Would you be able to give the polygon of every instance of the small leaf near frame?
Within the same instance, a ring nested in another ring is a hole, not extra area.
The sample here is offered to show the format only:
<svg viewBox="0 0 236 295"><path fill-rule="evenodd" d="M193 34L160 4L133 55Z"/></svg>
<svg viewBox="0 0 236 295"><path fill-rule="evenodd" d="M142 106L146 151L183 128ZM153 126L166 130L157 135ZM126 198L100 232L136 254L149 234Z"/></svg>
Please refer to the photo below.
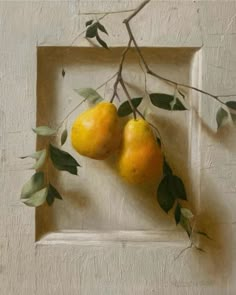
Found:
<svg viewBox="0 0 236 295"><path fill-rule="evenodd" d="M174 96L172 95L167 94L163 93L153 93L149 95L151 101L154 106L167 110L171 110L171 103L174 99Z"/></svg>
<svg viewBox="0 0 236 295"><path fill-rule="evenodd" d="M104 26L99 22L98 23L98 29L102 32L108 35L108 33Z"/></svg>
<svg viewBox="0 0 236 295"><path fill-rule="evenodd" d="M100 38L100 37L97 33L96 38L98 42L103 48L108 49L109 49L109 48L106 42Z"/></svg>
<svg viewBox="0 0 236 295"><path fill-rule="evenodd" d="M174 196L173 195L170 191L169 188L169 183L168 178L166 175L162 180L158 187L157 194L157 199L160 206L166 213L173 207L175 200Z"/></svg>
<svg viewBox="0 0 236 295"><path fill-rule="evenodd" d="M38 126L40 127L33 128L33 130L37 135L44 136L51 136L55 134L56 134L56 130L51 128L47 126Z"/></svg>
<svg viewBox="0 0 236 295"><path fill-rule="evenodd" d="M221 107L217 112L216 116L217 128L218 129L224 124L225 124L227 120L229 115L228 116L228 112Z"/></svg>
<svg viewBox="0 0 236 295"><path fill-rule="evenodd" d="M128 115L132 113L132 111L129 101L126 101L124 102L119 106L118 111L118 116L123 117ZM137 97L139 98L132 98L131 101L132 105L136 108L139 106L142 101L143 98L141 97Z"/></svg>
<svg viewBox="0 0 236 295"><path fill-rule="evenodd" d="M86 27L90 26L93 22L95 20L91 19L93 20L89 20L85 23Z"/></svg>
<svg viewBox="0 0 236 295"><path fill-rule="evenodd" d="M176 224L176 225L179 224L181 216L181 207L178 202L175 209L175 215L174 213Z"/></svg>
<svg viewBox="0 0 236 295"><path fill-rule="evenodd" d="M68 136L68 132L67 129L64 129L61 135L61 146L65 144L64 143L66 142Z"/></svg>
<svg viewBox="0 0 236 295"><path fill-rule="evenodd" d="M79 89L74 89L74 91L85 99L94 104L101 102L103 99L97 91L92 88L81 88Z"/></svg>
<svg viewBox="0 0 236 295"><path fill-rule="evenodd" d="M32 168L36 170L40 168L44 165L47 155L47 150L45 149L44 148L41 152L40 156L36 162L33 166Z"/></svg>
<svg viewBox="0 0 236 295"><path fill-rule="evenodd" d="M31 194L29 198L22 199L22 202L27 205L33 207L37 207L41 205L45 202L47 195L48 188L44 188L40 190L32 194Z"/></svg>
<svg viewBox="0 0 236 295"><path fill-rule="evenodd" d="M66 171L72 174L77 175L77 167L81 165L68 153L62 150L51 144L49 145L50 157L55 168L62 171Z"/></svg>
<svg viewBox="0 0 236 295"><path fill-rule="evenodd" d="M30 180L25 183L22 189L21 194L21 198L26 198L31 197L29 196L42 188L44 184L44 173L40 171L41 172L36 172L30 179Z"/></svg>
<svg viewBox="0 0 236 295"><path fill-rule="evenodd" d="M98 27L98 23L97 22L93 24L88 27L86 31L86 38L94 38L97 34Z"/></svg>
<svg viewBox="0 0 236 295"><path fill-rule="evenodd" d="M49 206L51 206L53 203L56 197L57 200L58 199L62 200L62 198L60 194L54 186L50 183L49 182L48 189L46 200Z"/></svg>

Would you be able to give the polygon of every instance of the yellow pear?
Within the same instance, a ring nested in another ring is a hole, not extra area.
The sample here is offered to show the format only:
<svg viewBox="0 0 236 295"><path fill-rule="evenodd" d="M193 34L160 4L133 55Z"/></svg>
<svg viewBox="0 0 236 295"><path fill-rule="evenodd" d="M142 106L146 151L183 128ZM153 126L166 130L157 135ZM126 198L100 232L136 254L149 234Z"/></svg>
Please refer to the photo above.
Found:
<svg viewBox="0 0 236 295"><path fill-rule="evenodd" d="M95 106L80 114L73 124L71 131L71 141L72 145L77 152L82 155L90 158L97 159L101 160L106 158L114 151L119 147L121 136L121 132L117 110L114 104L107 102L100 102Z"/></svg>
<svg viewBox="0 0 236 295"><path fill-rule="evenodd" d="M124 127L121 150L118 162L118 168L121 176L125 178L128 182L137 184L151 182L155 180L158 181L162 174L163 160L163 155L150 126L144 119L130 119Z"/></svg>

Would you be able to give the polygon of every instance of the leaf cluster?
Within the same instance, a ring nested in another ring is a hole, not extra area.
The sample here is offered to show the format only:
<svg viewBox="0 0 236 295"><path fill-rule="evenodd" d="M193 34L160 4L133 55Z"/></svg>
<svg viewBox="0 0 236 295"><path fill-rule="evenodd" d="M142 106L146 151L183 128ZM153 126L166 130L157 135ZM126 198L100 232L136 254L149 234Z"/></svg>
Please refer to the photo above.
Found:
<svg viewBox="0 0 236 295"><path fill-rule="evenodd" d="M98 21L95 22L93 19L86 22L86 24L87 29L86 30L86 38L91 38L89 39L96 38L97 41L103 48L108 49L109 49L107 43L100 37L99 32L99 31L108 35L108 33L105 27Z"/></svg>
<svg viewBox="0 0 236 295"><path fill-rule="evenodd" d="M171 111L182 111L187 110L187 109L181 101L181 100L173 95L171 95L163 93L152 93L148 95L153 106L166 110ZM131 101L126 101L121 104L118 109L118 114L121 118L122 117L129 115L132 113L131 102L135 109L140 105L143 99L143 97L138 97L136 98L132 98Z"/></svg>
<svg viewBox="0 0 236 295"><path fill-rule="evenodd" d="M187 200L187 196L184 184L182 180L178 176L174 175L172 169L164 158L163 169L163 177L158 187L157 192L157 200L161 208L167 213L175 206L174 214L176 225L180 223L187 233L190 238L192 231L191 220L194 216L192 212L188 209L182 207L179 201L182 200Z"/></svg>
<svg viewBox="0 0 236 295"><path fill-rule="evenodd" d="M40 206L41 205L46 201L47 201L48 205L52 205L56 197L58 199L62 199L62 198L60 194L57 190L51 183L45 184L45 177L44 172L40 171L34 174L24 185L21 192L21 199L24 204L29 206L36 207Z"/></svg>
<svg viewBox="0 0 236 295"><path fill-rule="evenodd" d="M67 152L61 149L50 143L49 145L43 149L36 152L28 156L21 157L22 159L30 157L36 160L36 161L32 168L36 170L35 174L25 183L21 191L21 199L24 204L30 206L37 207L41 205L46 201L49 206L52 205L55 199L62 199L62 197L56 188L51 184L49 180L45 180L49 177L45 177L45 173L42 169L46 161L47 157L50 159L54 167L58 170L62 171L66 171L74 175L77 175L77 167L80 167L80 164ZM47 126L40 126L32 130L38 135L41 136L47 136L49 137L56 134L57 131ZM67 129L64 129L61 135L61 145L65 144L68 134Z"/></svg>

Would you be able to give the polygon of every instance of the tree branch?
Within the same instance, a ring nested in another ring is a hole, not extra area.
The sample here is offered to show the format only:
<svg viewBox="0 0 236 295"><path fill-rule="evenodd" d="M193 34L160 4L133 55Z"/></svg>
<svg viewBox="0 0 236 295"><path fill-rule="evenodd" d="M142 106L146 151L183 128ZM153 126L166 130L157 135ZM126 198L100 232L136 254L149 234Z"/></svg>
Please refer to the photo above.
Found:
<svg viewBox="0 0 236 295"><path fill-rule="evenodd" d="M180 86L186 88L194 90L201 93L209 96L216 100L220 103L225 105L225 103L219 98L222 97L228 97L235 96L236 94L232 95L215 95L206 91L193 86L181 83L175 81L162 76L156 73L150 69L141 51L140 47L139 47L131 29L130 24L131 19L138 14L140 10L144 8L151 0L147 0L142 3L141 4L130 16L123 21L125 25L130 39L133 43L137 53L139 56L148 74L166 82L170 83L176 87Z"/></svg>
<svg viewBox="0 0 236 295"><path fill-rule="evenodd" d="M107 14L105 15L114 14L119 14L123 13L132 12L136 10L134 9L128 9L126 10L115 11L99 12L90 12L80 13L77 15L94 15Z"/></svg>
<svg viewBox="0 0 236 295"><path fill-rule="evenodd" d="M143 2L134 10L134 11L129 17L124 20L124 22L128 22L140 12L151 0L147 0Z"/></svg>
<svg viewBox="0 0 236 295"><path fill-rule="evenodd" d="M134 118L135 120L137 117L136 112L137 110L132 103L131 97L128 91L122 78L121 78L119 82L121 85L128 99L129 104L132 110Z"/></svg>
<svg viewBox="0 0 236 295"><path fill-rule="evenodd" d="M114 102L113 101L116 96L118 96L117 89L119 84L122 79L122 74L123 66L126 55L130 48L131 44L132 41L130 40L129 39L127 47L125 49L122 54L121 59L119 66L119 68L117 73L117 77L115 82L113 88L114 89L112 97L110 101L110 102Z"/></svg>

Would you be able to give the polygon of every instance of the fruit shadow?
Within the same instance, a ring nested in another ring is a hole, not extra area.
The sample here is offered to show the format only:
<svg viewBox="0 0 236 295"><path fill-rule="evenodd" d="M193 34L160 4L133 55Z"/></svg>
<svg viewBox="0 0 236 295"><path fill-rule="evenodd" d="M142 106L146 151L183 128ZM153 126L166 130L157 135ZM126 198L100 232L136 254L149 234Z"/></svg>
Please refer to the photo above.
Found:
<svg viewBox="0 0 236 295"><path fill-rule="evenodd" d="M202 248L206 253L199 251L194 247L183 252L178 258L173 260L173 268L179 268L179 261L185 265L187 265L194 260L197 266L193 271L196 276L196 281L200 284L213 284L216 280L224 278L229 278L232 258L232 224L230 207L219 192L211 179L211 174L206 178L204 177L204 183L208 185L201 189L200 200L196 200L200 207L196 220L195 230L201 231L207 233L211 239L205 237L197 234L194 235L194 240L200 248ZM165 229L169 230L172 222L172 230L181 230L180 225L176 228L172 211L169 218L159 206L156 199L156 191L159 184L141 185L132 185L128 184L118 176L116 166L117 156L107 160L106 163L117 176L118 185L121 185L130 191L129 198L135 198L136 202L143 213L143 218L152 218L155 222L157 231L161 226L161 230ZM201 122L202 126L202 132L211 137L217 142L223 142L226 147L230 150L236 150L236 146L232 144L232 126L225 126L216 133ZM184 181L188 195L191 193L191 181L188 173L189 165L183 165L183 161L180 157L176 157L176 149L173 151L173 145L167 145L170 146L167 151L169 158L174 159L174 166L181 168L181 177ZM174 134L178 134L180 138L186 136L185 132L178 123L172 121L158 115L155 122L161 127L168 124ZM174 283L178 285L190 285L192 281L187 282L184 273L183 277L179 276L179 280ZM198 196L192 195L188 198L194 212L195 201ZM175 258L184 249L177 249ZM187 158L187 153L183 155ZM203 177L203 173L199 176Z"/></svg>
<svg viewBox="0 0 236 295"><path fill-rule="evenodd" d="M168 216L160 207L157 201L157 190L160 180L160 179L156 182L142 185L132 184L127 183L118 173L117 165L117 161L119 154L117 154L105 160L106 165L110 168L110 172L113 176L115 180L113 186L116 187L121 187L122 189L120 196L120 198L124 198L124 202L133 205L138 214L144 219L148 219L150 226L149 230L176 230L175 224L174 224L172 216ZM187 168L183 171L183 167L182 159L180 158L175 161L175 166L182 168L182 172L181 174L185 176L185 179L188 179L186 170ZM179 126L173 123L173 133L179 132L183 137L183 135ZM175 155L172 155L172 158L175 158ZM169 152L173 151L171 148Z"/></svg>
<svg viewBox="0 0 236 295"><path fill-rule="evenodd" d="M236 148L235 136L236 134L236 124L229 120L226 124L222 126L217 130L215 126L215 128L211 128L199 114L195 109L193 110L196 116L200 123L202 132L208 136L210 138L214 140L214 144L219 144L223 146L229 151L235 152Z"/></svg>
<svg viewBox="0 0 236 295"><path fill-rule="evenodd" d="M63 230L73 230L78 229L78 222L73 223L71 222L79 219L79 223L82 224L82 220L81 218L86 211L91 205L91 199L88 193L80 188L76 190L67 189L69 188L65 184L61 183L62 179L64 178L66 184L66 179L69 178L74 177L75 179L80 176L71 175L66 172L57 171L52 165L50 161L47 162L48 168L48 173L50 176L50 182L56 187L63 199L61 200L55 199L51 207L45 202L43 205L36 208L36 240L38 240L44 235L50 232L55 232Z"/></svg>
<svg viewBox="0 0 236 295"><path fill-rule="evenodd" d="M166 213L161 210L157 202L157 189L159 182L144 184L133 184L129 183L118 174L117 164L118 154L104 161L109 168L112 175L112 184L115 189L119 190L119 195L116 197L120 198L120 203L122 203L122 206L120 206L120 215L122 215L124 208L128 208L131 215L135 210L135 214L140 217L143 221L147 221L147 223L139 220L139 230L154 230L159 228L164 229L168 229L171 225L171 220ZM122 224L122 220L119 220L118 222L120 226L130 230L133 230L132 225ZM146 228L148 222L150 228Z"/></svg>
<svg viewBox="0 0 236 295"><path fill-rule="evenodd" d="M221 281L226 281L230 279L233 258L232 255L232 224L229 219L224 221L224 216L229 216L229 206L226 206L226 202L223 202L222 197L215 188L213 182L208 178L207 180L208 186L201 194L201 201L200 212L196 218L196 223L194 227L195 231L201 231L207 233L210 239L207 238L198 234L194 234L193 240L204 252L198 250L194 247L190 248L184 247L180 247L175 250L175 255L172 260L170 268L171 268L170 280L172 284L180 287L187 286L193 286L193 277L194 279L194 285L199 286L205 285L210 286L215 286ZM182 267L189 270L191 275L186 276L186 272L178 272ZM212 199L208 198L212 195Z"/></svg>

